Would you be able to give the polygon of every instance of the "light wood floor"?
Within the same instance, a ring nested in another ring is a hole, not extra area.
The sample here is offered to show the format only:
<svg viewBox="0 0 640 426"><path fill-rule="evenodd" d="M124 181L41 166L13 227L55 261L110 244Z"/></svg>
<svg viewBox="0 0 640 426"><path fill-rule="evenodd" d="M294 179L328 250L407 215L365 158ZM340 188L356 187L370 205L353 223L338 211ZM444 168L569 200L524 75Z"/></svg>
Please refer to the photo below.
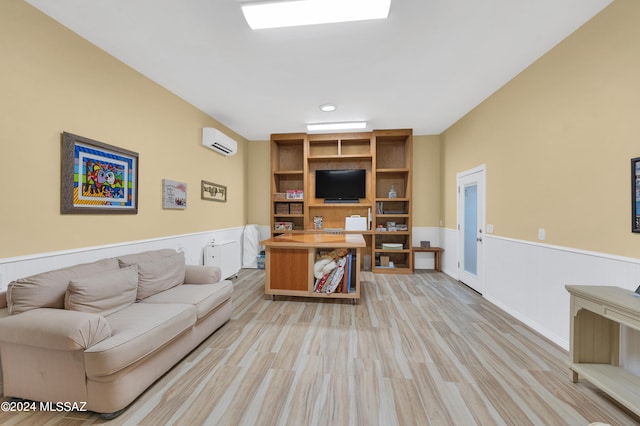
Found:
<svg viewBox="0 0 640 426"><path fill-rule="evenodd" d="M244 269L234 283L234 313L232 319L134 402L113 424L245 425L587 425L598 420L613 425L636 425L639 421L585 381L571 383L566 352L500 310L463 285L441 273L421 271L415 275L378 275L363 273L362 297L355 307L347 301L279 297L275 303L263 295L264 271ZM106 423L93 413L39 413L0 413L0 424L76 425Z"/></svg>

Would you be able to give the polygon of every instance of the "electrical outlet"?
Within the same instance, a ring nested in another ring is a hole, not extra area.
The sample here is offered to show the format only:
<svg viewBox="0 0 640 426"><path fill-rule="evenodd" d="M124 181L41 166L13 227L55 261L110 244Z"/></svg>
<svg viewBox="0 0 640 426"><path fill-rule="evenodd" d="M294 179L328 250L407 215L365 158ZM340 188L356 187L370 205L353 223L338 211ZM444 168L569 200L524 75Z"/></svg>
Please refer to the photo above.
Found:
<svg viewBox="0 0 640 426"><path fill-rule="evenodd" d="M538 239L542 241L545 240L546 236L546 232L544 228L539 228L538 231Z"/></svg>

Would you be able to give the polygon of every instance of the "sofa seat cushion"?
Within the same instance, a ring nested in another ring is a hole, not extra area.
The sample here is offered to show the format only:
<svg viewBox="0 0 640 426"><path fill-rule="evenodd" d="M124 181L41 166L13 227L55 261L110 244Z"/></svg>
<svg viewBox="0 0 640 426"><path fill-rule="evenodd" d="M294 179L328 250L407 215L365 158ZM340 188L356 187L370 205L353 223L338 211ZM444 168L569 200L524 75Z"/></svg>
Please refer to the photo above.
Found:
<svg viewBox="0 0 640 426"><path fill-rule="evenodd" d="M134 303L105 317L111 329L111 336L86 350L84 355L87 378L96 378L109 375L122 369L151 354L184 332L192 328L196 321L196 309L194 305L177 303L169 304Z"/></svg>
<svg viewBox="0 0 640 426"><path fill-rule="evenodd" d="M64 309L65 294L69 283L72 279L94 275L111 270L118 269L119 265L117 259L104 259L95 262L82 264L42 273L13 281L8 285L7 296L7 302L10 314L16 314L37 308L53 308Z"/></svg>
<svg viewBox="0 0 640 426"><path fill-rule="evenodd" d="M233 291L233 285L229 280L224 280L214 284L186 284L175 287L144 299L141 303L163 304L172 303L190 304L196 307L198 320L206 316L220 305L230 298Z"/></svg>
<svg viewBox="0 0 640 426"><path fill-rule="evenodd" d="M131 266L104 272L94 276L72 279L69 283L65 297L65 309L70 310L108 315L135 302L138 283L138 272L136 264Z"/></svg>

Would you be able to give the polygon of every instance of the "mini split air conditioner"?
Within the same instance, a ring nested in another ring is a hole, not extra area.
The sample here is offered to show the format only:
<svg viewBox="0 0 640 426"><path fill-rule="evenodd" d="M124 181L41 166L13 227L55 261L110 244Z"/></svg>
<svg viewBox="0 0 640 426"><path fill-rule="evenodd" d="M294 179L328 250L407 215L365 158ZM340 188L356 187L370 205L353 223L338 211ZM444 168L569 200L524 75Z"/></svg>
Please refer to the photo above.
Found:
<svg viewBox="0 0 640 426"><path fill-rule="evenodd" d="M217 129L204 127L202 130L202 144L207 147L226 156L231 156L237 154L237 142Z"/></svg>

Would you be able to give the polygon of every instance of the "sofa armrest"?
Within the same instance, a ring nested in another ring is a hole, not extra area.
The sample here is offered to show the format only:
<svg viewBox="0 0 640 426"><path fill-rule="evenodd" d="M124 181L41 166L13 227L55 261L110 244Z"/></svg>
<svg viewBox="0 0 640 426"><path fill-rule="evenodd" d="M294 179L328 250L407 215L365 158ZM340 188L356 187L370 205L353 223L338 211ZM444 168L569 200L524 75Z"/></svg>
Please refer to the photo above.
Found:
<svg viewBox="0 0 640 426"><path fill-rule="evenodd" d="M193 265L185 265L185 284L210 284L219 282L221 279L221 268L213 266Z"/></svg>
<svg viewBox="0 0 640 426"><path fill-rule="evenodd" d="M37 308L18 314L13 315L0 319L0 342L10 342L16 344L66 351L84 350L111 336L111 331L106 319L98 314L51 308Z"/></svg>

